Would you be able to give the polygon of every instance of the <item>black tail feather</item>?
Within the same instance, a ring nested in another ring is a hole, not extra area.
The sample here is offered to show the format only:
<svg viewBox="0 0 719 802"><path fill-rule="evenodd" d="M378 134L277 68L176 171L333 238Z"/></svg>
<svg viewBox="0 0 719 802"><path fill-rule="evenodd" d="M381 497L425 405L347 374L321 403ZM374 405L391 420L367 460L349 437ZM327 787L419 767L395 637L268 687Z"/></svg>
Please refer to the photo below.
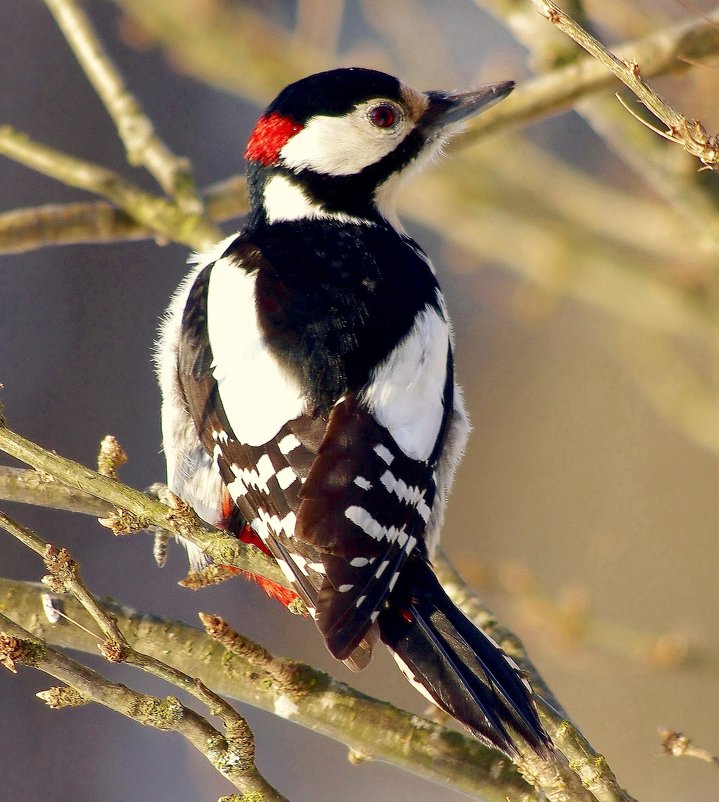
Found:
<svg viewBox="0 0 719 802"><path fill-rule="evenodd" d="M431 567L423 558L416 556L406 565L396 588L379 617L380 637L392 651L409 680L436 704L465 726L479 739L511 756L517 753L511 733L518 733L538 754L547 754L552 746L539 721L529 688L513 660L505 655L496 643L472 623L452 602L442 588Z"/></svg>

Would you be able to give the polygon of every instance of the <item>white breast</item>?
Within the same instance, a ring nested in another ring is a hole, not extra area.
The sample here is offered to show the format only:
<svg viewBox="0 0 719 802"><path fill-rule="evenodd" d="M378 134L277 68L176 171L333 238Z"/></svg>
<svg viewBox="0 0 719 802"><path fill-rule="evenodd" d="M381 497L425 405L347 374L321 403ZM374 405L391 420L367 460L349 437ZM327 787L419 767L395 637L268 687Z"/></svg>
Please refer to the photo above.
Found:
<svg viewBox="0 0 719 802"><path fill-rule="evenodd" d="M212 370L226 415L237 439L249 445L262 445L270 440L286 422L301 414L304 404L297 384L266 348L258 326L255 302L255 274L248 273L228 259L220 259L212 268L208 291L208 332L213 354Z"/></svg>

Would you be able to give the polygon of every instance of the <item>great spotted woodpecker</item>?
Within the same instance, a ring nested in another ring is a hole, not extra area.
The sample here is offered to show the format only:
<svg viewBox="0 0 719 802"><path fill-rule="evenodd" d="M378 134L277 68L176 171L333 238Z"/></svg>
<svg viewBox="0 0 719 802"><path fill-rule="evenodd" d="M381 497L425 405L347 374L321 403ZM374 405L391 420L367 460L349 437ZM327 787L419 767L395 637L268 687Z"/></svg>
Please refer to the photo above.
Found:
<svg viewBox="0 0 719 802"><path fill-rule="evenodd" d="M420 92L381 72L353 67L315 74L289 86L272 102L255 127L246 149L250 209L245 228L199 257L175 295L161 329L157 359L163 397L163 434L170 489L190 503L207 522L230 529L274 558L309 609L332 655L357 669L366 666L377 638L385 643L412 684L482 740L511 755L515 732L540 753L550 746L538 719L529 685L514 662L450 602L432 570L431 559L437 547L448 492L470 430L461 393L454 380L452 330L433 266L420 246L403 231L392 205L401 180L437 154L459 123L505 97L514 87L508 80L464 93Z"/></svg>

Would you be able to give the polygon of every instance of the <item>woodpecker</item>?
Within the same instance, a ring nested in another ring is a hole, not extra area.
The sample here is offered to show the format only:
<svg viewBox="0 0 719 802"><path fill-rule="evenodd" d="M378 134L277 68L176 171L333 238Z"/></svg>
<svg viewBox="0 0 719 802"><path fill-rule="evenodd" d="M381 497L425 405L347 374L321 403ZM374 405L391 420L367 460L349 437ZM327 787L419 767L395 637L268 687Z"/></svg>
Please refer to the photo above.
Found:
<svg viewBox="0 0 719 802"><path fill-rule="evenodd" d="M251 134L246 151L250 208L244 229L194 259L194 267L177 290L162 324L157 349L168 486L212 525L224 527L275 559L296 592L264 581L265 590L286 603L298 595L306 604L333 656L358 670L366 665L377 640L383 641L412 685L481 740L512 757L517 733L537 752L547 753L550 741L539 723L529 684L514 661L451 602L437 579L430 562L437 548L448 493L470 430L462 394L454 378L452 329L435 271L423 249L403 230L394 210L395 195L404 178L435 157L462 122L507 96L515 86L509 80L466 92L416 91L390 75L364 68L346 68L315 74L287 86L268 107ZM201 565L201 556L190 546L190 562Z"/></svg>

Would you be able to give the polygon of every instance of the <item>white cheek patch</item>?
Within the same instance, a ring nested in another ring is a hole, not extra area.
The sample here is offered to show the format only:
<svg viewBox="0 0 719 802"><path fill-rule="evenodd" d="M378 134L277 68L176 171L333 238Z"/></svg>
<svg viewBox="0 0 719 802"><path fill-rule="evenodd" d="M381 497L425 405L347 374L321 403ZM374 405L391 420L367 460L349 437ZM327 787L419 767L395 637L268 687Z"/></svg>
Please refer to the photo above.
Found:
<svg viewBox="0 0 719 802"><path fill-rule="evenodd" d="M420 460L428 459L435 445L444 414L443 398L446 381L447 359L449 343L449 328L446 318L433 307L427 307L418 317L415 324L407 336L374 372L372 380L363 393L363 399L379 423L387 428L398 445L408 457Z"/></svg>
<svg viewBox="0 0 719 802"><path fill-rule="evenodd" d="M363 104L352 113L341 116L317 116L311 119L302 130L290 139L280 150L280 157L286 166L296 170L307 168L319 173L338 176L358 173L367 166L375 163L395 149L411 131L411 124L406 120L402 120L391 130L374 128L367 118L367 111L374 103Z"/></svg>
<svg viewBox="0 0 719 802"><path fill-rule="evenodd" d="M237 440L248 445L256 446L266 444L287 421L299 416L303 412L304 403L297 384L267 350L258 327L255 303L255 274L249 274L228 259L219 259L212 268L207 296L208 334L213 353L212 369L226 415Z"/></svg>

